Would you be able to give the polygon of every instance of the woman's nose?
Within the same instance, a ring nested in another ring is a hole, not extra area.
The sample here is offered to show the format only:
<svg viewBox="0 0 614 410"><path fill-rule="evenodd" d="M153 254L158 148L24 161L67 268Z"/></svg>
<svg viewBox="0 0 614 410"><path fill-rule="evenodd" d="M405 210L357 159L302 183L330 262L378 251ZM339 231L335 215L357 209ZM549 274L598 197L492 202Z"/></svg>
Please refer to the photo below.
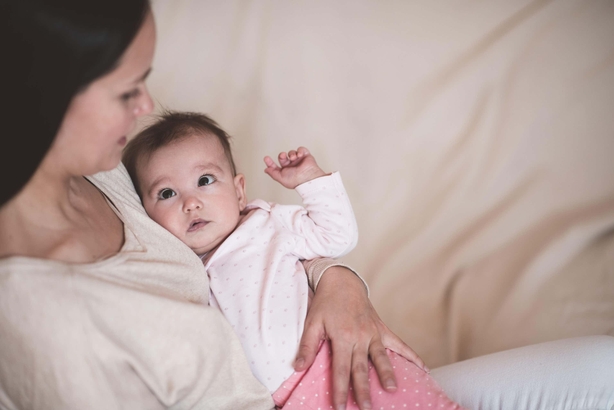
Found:
<svg viewBox="0 0 614 410"><path fill-rule="evenodd" d="M200 209L202 209L203 205L203 204L196 196L192 196L187 198L184 202L183 210L187 213L187 212L191 212Z"/></svg>
<svg viewBox="0 0 614 410"><path fill-rule="evenodd" d="M134 107L134 116L138 117L149 114L153 111L154 106L153 101L146 86L144 84L143 88L138 98Z"/></svg>

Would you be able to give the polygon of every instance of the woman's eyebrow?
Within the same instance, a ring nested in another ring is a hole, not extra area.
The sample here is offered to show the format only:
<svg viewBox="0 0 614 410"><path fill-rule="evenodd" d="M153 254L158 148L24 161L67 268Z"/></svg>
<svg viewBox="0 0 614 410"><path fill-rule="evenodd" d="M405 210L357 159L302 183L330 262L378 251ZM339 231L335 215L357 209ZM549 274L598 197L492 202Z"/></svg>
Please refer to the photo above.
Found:
<svg viewBox="0 0 614 410"><path fill-rule="evenodd" d="M152 70L151 66L150 68L146 70L146 71L142 76L138 78L134 81L132 82L135 84L144 81L148 77Z"/></svg>

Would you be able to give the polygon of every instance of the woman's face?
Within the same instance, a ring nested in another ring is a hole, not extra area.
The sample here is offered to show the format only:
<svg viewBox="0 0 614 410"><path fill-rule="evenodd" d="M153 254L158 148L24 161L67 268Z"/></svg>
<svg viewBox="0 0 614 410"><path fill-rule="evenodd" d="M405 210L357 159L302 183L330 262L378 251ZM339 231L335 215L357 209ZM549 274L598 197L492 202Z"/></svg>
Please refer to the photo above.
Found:
<svg viewBox="0 0 614 410"><path fill-rule="evenodd" d="M54 168L53 171L69 175L90 175L98 172L112 169L118 165L121 159L122 150L126 143L127 136L135 127L137 118L152 112L153 104L144 82L150 70L155 46L155 27L152 14L149 12L140 30L121 58L118 65L113 71L94 81L83 91L73 97L56 137L43 164Z"/></svg>

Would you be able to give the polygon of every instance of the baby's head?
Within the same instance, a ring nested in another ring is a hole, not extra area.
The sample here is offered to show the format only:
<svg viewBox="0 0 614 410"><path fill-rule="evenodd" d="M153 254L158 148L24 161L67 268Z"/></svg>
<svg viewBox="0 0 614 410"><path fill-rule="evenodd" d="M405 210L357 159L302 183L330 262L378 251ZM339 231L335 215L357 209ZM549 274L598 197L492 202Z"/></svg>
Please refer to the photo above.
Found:
<svg viewBox="0 0 614 410"><path fill-rule="evenodd" d="M189 246L194 252L201 255L215 248L237 227L242 209L246 206L245 183L243 175L237 174L230 147L228 134L219 127L215 121L202 114L178 112L166 112L152 125L140 132L126 147L123 154L123 161L132 179L136 189L149 216Z"/></svg>

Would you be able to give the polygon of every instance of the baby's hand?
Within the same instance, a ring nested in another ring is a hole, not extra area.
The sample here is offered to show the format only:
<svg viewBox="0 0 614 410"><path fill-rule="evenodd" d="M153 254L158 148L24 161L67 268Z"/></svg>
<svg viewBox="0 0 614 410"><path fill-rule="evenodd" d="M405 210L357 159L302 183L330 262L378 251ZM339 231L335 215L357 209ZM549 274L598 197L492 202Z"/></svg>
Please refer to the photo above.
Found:
<svg viewBox="0 0 614 410"><path fill-rule="evenodd" d="M278 155L279 166L268 156L264 157L264 161L266 165L265 172L275 180L287 188L292 189L301 184L322 176L326 175L317 164L314 158L305 147L299 147L296 151L282 152Z"/></svg>

